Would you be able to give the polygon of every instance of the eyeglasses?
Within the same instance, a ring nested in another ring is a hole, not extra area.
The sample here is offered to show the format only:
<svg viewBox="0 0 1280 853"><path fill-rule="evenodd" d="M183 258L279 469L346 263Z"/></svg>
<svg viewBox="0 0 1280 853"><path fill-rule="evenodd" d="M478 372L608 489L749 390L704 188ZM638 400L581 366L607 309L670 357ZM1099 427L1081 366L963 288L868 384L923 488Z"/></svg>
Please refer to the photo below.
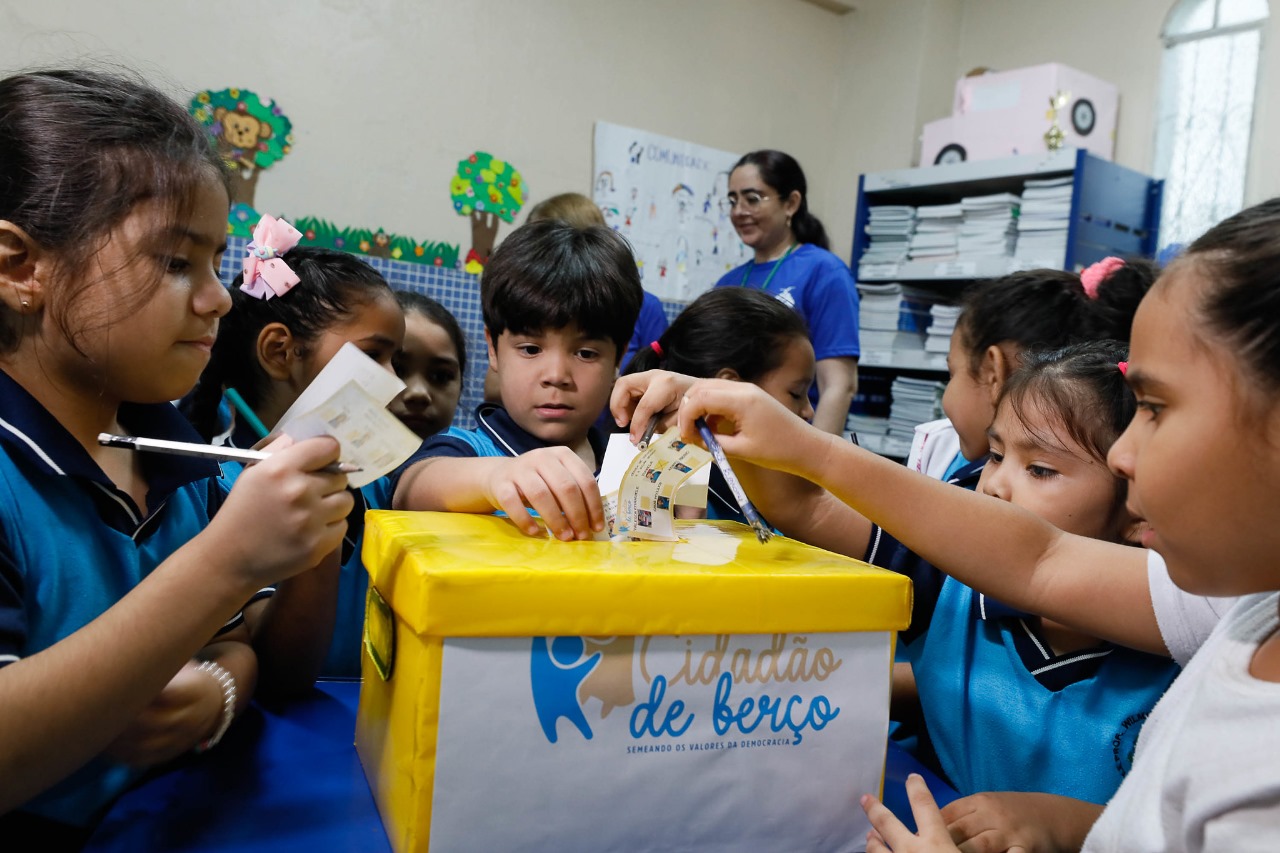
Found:
<svg viewBox="0 0 1280 853"><path fill-rule="evenodd" d="M740 204L748 211L753 212L760 208L762 203L771 197L752 191L746 191L740 196L732 193L722 200L721 207L723 211L730 213Z"/></svg>

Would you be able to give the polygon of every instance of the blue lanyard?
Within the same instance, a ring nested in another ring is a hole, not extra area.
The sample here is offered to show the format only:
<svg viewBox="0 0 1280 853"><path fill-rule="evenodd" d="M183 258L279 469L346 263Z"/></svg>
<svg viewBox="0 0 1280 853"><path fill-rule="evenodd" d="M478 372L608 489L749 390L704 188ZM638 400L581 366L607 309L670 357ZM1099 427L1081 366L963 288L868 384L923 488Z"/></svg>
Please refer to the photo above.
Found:
<svg viewBox="0 0 1280 853"><path fill-rule="evenodd" d="M785 261L797 247L798 243L793 243L779 260L775 264L773 268L768 274L760 289L767 291L768 286L774 276ZM754 259L745 271L742 279L741 286L747 286L749 276L753 272L755 265Z"/></svg>

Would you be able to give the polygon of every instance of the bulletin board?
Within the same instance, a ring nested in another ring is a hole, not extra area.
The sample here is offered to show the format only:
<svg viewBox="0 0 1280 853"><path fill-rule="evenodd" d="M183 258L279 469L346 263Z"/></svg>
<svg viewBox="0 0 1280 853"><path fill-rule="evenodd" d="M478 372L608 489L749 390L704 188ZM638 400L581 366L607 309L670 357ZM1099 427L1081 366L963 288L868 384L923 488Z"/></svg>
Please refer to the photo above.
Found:
<svg viewBox="0 0 1280 853"><path fill-rule="evenodd" d="M707 290L728 270L751 259L751 253L734 232L724 200L728 190L728 175L740 155L619 125L598 121L595 126L593 199L600 207L608 224L629 240L636 254L644 288L663 299L688 302Z"/></svg>

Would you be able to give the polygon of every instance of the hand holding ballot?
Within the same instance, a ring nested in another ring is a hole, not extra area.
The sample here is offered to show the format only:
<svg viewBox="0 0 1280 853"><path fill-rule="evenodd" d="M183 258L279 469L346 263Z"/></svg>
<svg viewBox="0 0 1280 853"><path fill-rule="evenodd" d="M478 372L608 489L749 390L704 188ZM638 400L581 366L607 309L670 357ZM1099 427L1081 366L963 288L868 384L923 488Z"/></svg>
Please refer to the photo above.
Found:
<svg viewBox="0 0 1280 853"><path fill-rule="evenodd" d="M340 450L332 438L318 438L295 443L286 436L270 444L270 457L247 468L207 527L221 551L232 556L231 564L257 576L258 587L274 583L316 565L322 557L338 548L346 531L346 518L354 503L347 489L347 475L322 471L337 460Z"/></svg>
<svg viewBox="0 0 1280 853"><path fill-rule="evenodd" d="M656 370L621 377L616 384L611 400L611 410L620 421L629 423L633 440L638 438L652 416L676 417L682 440L698 443L702 441L696 422L700 417L705 419L726 454L771 468L796 473L795 466L803 464L810 467L824 455L825 434L813 429L753 383L713 379L702 379Z"/></svg>
<svg viewBox="0 0 1280 853"><path fill-rule="evenodd" d="M401 381L348 341L299 396L275 425L273 433L286 435L297 440L323 435L333 436L341 443L341 461L361 469L349 476L349 485L359 488L385 475L407 459L422 441L385 408L406 387Z"/></svg>
<svg viewBox="0 0 1280 853"><path fill-rule="evenodd" d="M494 459L491 471L487 479L486 496L491 507L507 514L522 532L528 535L540 535L540 526L525 508L531 509L542 518L553 536L562 540L591 539L593 533L604 530L605 520L599 489L592 474L583 461L568 447L558 446L535 449L511 459Z"/></svg>

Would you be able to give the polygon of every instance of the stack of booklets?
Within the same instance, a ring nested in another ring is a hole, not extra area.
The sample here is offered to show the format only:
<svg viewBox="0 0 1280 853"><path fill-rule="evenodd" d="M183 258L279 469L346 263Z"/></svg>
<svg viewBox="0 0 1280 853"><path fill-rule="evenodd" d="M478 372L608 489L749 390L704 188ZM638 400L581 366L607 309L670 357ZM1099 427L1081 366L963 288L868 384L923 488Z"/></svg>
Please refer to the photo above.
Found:
<svg viewBox="0 0 1280 853"><path fill-rule="evenodd" d="M867 247L859 260L859 278L874 277L882 271L876 267L896 269L896 265L908 259L909 243L916 226L916 208L905 205L881 205L869 207L869 218L865 230L869 238ZM897 273L886 270L890 276Z"/></svg>
<svg viewBox="0 0 1280 853"><path fill-rule="evenodd" d="M1017 224L1021 200L1019 196L1009 193L998 194L962 198L961 205L963 220L958 231L957 259L961 261L990 257L1013 257L1017 236Z"/></svg>
<svg viewBox="0 0 1280 853"><path fill-rule="evenodd" d="M946 354L949 350L951 335L953 334L957 320L961 312L960 306L935 303L930 308L931 321L928 326L928 331L924 346L926 352Z"/></svg>
<svg viewBox="0 0 1280 853"><path fill-rule="evenodd" d="M909 445L913 438L915 425L942 418L941 398L945 387L945 382L899 376L893 382L891 388L892 401L889 420L888 438L898 442L905 442Z"/></svg>
<svg viewBox="0 0 1280 853"><path fill-rule="evenodd" d="M859 312L859 334L861 350L865 353L871 351L907 351L924 352L926 322L918 320L919 301L906 299L903 285L896 283L877 284L859 283L858 288L860 297Z"/></svg>
<svg viewBox="0 0 1280 853"><path fill-rule="evenodd" d="M916 230L909 243L909 256L911 260L950 261L955 259L958 246L959 229L963 221L963 209L959 203L941 205L921 206L917 208Z"/></svg>
<svg viewBox="0 0 1280 853"><path fill-rule="evenodd" d="M1026 181L1022 195L1021 210L1017 226L1018 235L1015 257L1022 268L1061 268L1065 259L1073 191L1073 177L1066 177Z"/></svg>

